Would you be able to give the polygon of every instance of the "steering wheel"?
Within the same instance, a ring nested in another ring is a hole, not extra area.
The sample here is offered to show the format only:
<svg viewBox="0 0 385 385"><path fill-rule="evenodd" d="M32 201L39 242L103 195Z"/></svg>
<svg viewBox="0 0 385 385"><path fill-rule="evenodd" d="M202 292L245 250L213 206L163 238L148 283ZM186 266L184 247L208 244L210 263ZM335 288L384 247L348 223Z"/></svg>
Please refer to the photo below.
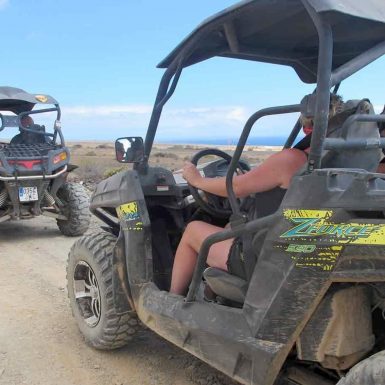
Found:
<svg viewBox="0 0 385 385"><path fill-rule="evenodd" d="M203 199L199 192L197 188L189 184L188 184L191 194L194 198L197 204L204 210L208 213L216 217L221 218L228 218L232 214L232 210L229 207L229 203L227 199L222 197L217 196L213 194L203 191L206 197L207 201ZM199 160L205 156L212 155L217 156L221 158L229 165L232 159L232 156L225 152L217 149L205 149L196 153L191 160L191 163L197 166ZM249 165L245 161L241 162L238 162L238 168L242 174L250 170ZM217 175L206 175L206 177L214 177ZM208 164L207 168L211 167Z"/></svg>

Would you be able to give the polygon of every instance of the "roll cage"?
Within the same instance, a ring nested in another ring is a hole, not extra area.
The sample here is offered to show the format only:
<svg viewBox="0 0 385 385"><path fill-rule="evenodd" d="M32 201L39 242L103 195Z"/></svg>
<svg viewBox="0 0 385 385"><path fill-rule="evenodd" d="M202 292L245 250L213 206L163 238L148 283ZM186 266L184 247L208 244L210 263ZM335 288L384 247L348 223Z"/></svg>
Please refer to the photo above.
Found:
<svg viewBox="0 0 385 385"><path fill-rule="evenodd" d="M316 84L315 96L314 127L308 164L308 172L321 167L322 149L347 149L356 146L372 146L385 147L385 139L381 139L378 143L368 143L364 138L354 143L350 141L326 139L326 135L330 89L385 54L385 4L378 4L372 1L366 4L358 3L354 0L345 1L343 6L332 1L308 0L277 0L272 2L264 0L249 0L239 2L205 21L160 63L158 67L167 68L160 83L150 120L145 140L145 157L143 163L137 166L138 170L146 168L163 107L173 94L183 69L188 66L215 56L230 57L293 66L302 81ZM239 212L231 184L231 176L239 159L251 129L258 119L270 115L299 112L300 104L262 109L251 116L245 125L229 168L227 188L233 211ZM264 27L263 31L254 31L255 26L263 22L266 12L273 13L280 24L285 23L286 28L280 28L281 32L277 32L274 23ZM254 36L259 39L263 35L270 36L275 43L272 49L258 41L255 44L249 40ZM294 30L295 49L287 50L287 41L284 37L288 30ZM358 121L385 121L384 116L376 115L354 117ZM296 125L285 146L290 147L295 140L299 130ZM350 35L352 19L357 27L353 40Z"/></svg>
<svg viewBox="0 0 385 385"><path fill-rule="evenodd" d="M26 132L36 133L35 131L26 127L21 124L21 121L24 116L52 112L56 112L56 118L53 127L53 133L42 133L40 134L52 138L54 144L59 136L61 146L65 146L64 138L61 129L61 125L60 121L61 117L61 111L59 103L52 97L48 95L36 94L30 94L19 88L4 86L0 88L0 132L7 127L17 127ZM17 115L7 115L2 112L7 111L12 112ZM36 105L42 105L45 107L33 110ZM48 105L52 105L52 107L44 108Z"/></svg>

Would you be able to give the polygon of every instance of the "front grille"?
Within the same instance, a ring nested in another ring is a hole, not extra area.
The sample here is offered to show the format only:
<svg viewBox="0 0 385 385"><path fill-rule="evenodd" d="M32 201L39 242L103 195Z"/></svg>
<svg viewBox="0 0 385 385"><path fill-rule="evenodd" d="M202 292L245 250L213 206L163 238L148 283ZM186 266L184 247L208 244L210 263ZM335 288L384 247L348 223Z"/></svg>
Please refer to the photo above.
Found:
<svg viewBox="0 0 385 385"><path fill-rule="evenodd" d="M41 158L46 156L50 150L54 150L59 148L59 146L46 143L41 143L39 144L0 144L0 151L4 154L7 159L22 159Z"/></svg>

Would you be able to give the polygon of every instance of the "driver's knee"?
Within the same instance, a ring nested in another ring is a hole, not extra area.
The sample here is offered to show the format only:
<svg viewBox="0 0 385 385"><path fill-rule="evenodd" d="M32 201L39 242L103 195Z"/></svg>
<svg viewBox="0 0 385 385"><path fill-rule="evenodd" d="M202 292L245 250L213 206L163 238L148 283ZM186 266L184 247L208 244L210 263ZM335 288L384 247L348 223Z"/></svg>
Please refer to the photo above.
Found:
<svg viewBox="0 0 385 385"><path fill-rule="evenodd" d="M207 237L218 232L223 231L223 227L219 227L202 221L194 221L189 223L181 240L186 243L193 249L198 252L202 244Z"/></svg>
<svg viewBox="0 0 385 385"><path fill-rule="evenodd" d="M186 227L181 240L190 244L200 235L201 235L206 223L202 221L191 221Z"/></svg>

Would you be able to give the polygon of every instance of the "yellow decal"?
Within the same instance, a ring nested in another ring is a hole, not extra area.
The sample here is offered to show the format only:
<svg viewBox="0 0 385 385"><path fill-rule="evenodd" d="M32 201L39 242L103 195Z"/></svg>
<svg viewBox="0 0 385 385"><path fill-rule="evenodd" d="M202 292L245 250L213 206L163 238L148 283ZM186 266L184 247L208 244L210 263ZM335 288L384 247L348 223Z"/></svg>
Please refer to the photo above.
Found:
<svg viewBox="0 0 385 385"><path fill-rule="evenodd" d="M342 246L333 246L331 247L318 247L315 254L307 255L292 255L291 257L294 262L296 267L315 267L320 269L324 271L332 271L334 267L342 249Z"/></svg>
<svg viewBox="0 0 385 385"><path fill-rule="evenodd" d="M142 231L143 229L143 223L141 222L134 222L133 225L127 226L126 229L132 231Z"/></svg>
<svg viewBox="0 0 385 385"><path fill-rule="evenodd" d="M35 99L40 102L42 103L46 103L48 99L48 97L44 95L35 95Z"/></svg>
<svg viewBox="0 0 385 385"><path fill-rule="evenodd" d="M116 211L119 219L128 221L141 219L140 218L139 212L138 210L138 206L137 202L133 201L135 202L130 202L117 207Z"/></svg>
<svg viewBox="0 0 385 385"><path fill-rule="evenodd" d="M281 235L280 238L284 238L292 240L320 240L340 244L380 245L385 245L385 224L346 223L336 223L329 220L333 214L333 210L284 210L284 217L295 225Z"/></svg>
<svg viewBox="0 0 385 385"><path fill-rule="evenodd" d="M337 245L332 246L308 244L291 244L287 245L279 244L274 247L289 254L296 267L301 268L315 268L324 271L332 271L343 248L343 246Z"/></svg>
<svg viewBox="0 0 385 385"><path fill-rule="evenodd" d="M343 249L344 245L350 244L359 245L385 245L385 224L336 222L332 220L333 210L284 210L284 217L292 224L291 228L280 235L281 240L292 242L288 244L282 243L275 246L277 248L288 254L297 268L313 268L325 271L332 271Z"/></svg>

